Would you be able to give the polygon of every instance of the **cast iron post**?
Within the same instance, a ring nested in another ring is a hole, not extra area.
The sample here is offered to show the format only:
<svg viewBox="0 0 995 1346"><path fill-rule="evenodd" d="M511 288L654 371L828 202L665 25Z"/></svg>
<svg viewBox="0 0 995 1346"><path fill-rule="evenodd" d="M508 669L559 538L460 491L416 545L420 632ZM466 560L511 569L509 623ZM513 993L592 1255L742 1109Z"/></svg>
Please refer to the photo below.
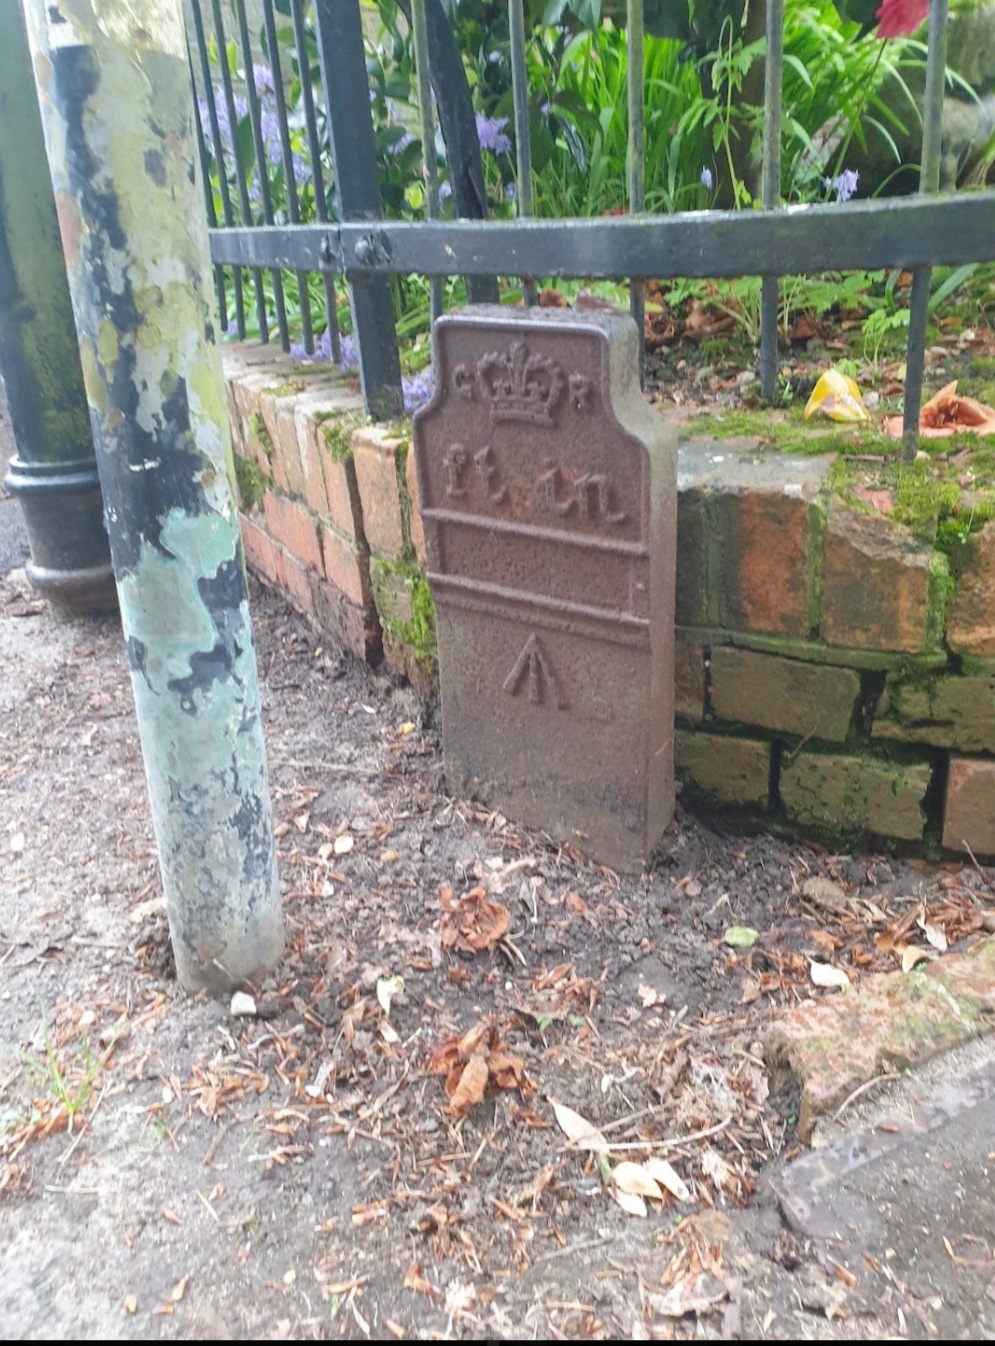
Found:
<svg viewBox="0 0 995 1346"><path fill-rule="evenodd" d="M181 983L189 990L222 991L252 980L275 964L282 950L282 926L258 690L238 521L224 386L210 298L211 269L180 0L23 0L79 340L174 951Z"/></svg>
<svg viewBox="0 0 995 1346"><path fill-rule="evenodd" d="M6 391L16 452L4 481L21 505L31 554L26 573L33 586L71 614L108 609L114 606L114 582L74 323L26 36L18 3L0 4L0 375Z"/></svg>

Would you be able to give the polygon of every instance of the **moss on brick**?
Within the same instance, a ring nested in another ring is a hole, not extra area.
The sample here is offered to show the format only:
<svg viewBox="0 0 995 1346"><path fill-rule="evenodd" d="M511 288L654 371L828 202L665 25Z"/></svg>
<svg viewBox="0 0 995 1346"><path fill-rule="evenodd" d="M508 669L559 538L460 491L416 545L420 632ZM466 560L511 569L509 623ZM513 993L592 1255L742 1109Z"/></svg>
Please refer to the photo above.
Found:
<svg viewBox="0 0 995 1346"><path fill-rule="evenodd" d="M235 462L235 472L239 496L244 505L251 508L260 504L267 486L271 485L271 481L254 461L237 458Z"/></svg>
<svg viewBox="0 0 995 1346"><path fill-rule="evenodd" d="M437 663L437 642L434 605L424 573L417 564L409 560L393 561L374 556L371 560L370 572L375 601L385 638L398 649L408 652L419 669L433 676Z"/></svg>
<svg viewBox="0 0 995 1346"><path fill-rule="evenodd" d="M249 425L252 436L258 441L267 457L271 457L273 453L273 445L271 437L260 412L254 410L249 418Z"/></svg>
<svg viewBox="0 0 995 1346"><path fill-rule="evenodd" d="M364 422L361 414L339 411L315 413L315 421L319 427L321 439L332 461L340 463L350 460L352 456L352 432Z"/></svg>

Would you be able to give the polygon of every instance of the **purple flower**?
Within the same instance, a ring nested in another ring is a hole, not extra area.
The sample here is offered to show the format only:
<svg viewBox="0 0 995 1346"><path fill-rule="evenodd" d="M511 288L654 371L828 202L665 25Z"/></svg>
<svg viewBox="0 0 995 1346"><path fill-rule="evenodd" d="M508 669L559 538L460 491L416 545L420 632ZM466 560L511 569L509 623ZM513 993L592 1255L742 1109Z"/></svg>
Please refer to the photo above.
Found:
<svg viewBox="0 0 995 1346"><path fill-rule="evenodd" d="M701 170L700 180L703 186L710 192L713 188L714 181L712 171L706 166Z"/></svg>
<svg viewBox="0 0 995 1346"><path fill-rule="evenodd" d="M271 67L264 62L254 62L252 68L254 81L257 91L261 96L274 94L275 89Z"/></svg>
<svg viewBox="0 0 995 1346"><path fill-rule="evenodd" d="M440 200L445 200L450 198L454 192L449 181L443 181L439 187L439 194Z"/></svg>
<svg viewBox="0 0 995 1346"><path fill-rule="evenodd" d="M508 123L508 118L488 118L478 113L475 119L479 143L482 151L489 151L495 155L511 152L512 144L508 136L503 132Z"/></svg>
<svg viewBox="0 0 995 1346"><path fill-rule="evenodd" d="M517 192L516 191L516 185L513 183L507 183L504 189L504 194L507 200L512 201L516 199Z"/></svg>
<svg viewBox="0 0 995 1346"><path fill-rule="evenodd" d="M854 194L857 188L859 174L859 170L852 170L844 169L839 175L830 180L827 176L824 180L824 187L827 192L835 190L837 202L843 203L849 200Z"/></svg>
<svg viewBox="0 0 995 1346"><path fill-rule="evenodd" d="M413 376L402 376L402 388L404 407L406 411L413 411L429 400L434 392L434 375L431 365Z"/></svg>

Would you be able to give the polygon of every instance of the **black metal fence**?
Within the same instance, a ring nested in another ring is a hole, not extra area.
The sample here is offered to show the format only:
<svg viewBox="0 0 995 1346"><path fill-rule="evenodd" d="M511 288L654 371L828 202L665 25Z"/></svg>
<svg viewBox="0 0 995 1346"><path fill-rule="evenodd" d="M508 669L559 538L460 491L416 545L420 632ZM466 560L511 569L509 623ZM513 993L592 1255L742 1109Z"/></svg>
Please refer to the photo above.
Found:
<svg viewBox="0 0 995 1346"><path fill-rule="evenodd" d="M440 311L440 277L465 276L471 301L497 298L495 276L520 278L526 305L536 301L536 278L629 279L632 311L641 332L645 280L762 276L760 378L762 395L772 400L776 386L779 276L898 267L912 269L904 419L906 455L915 451L922 383L931 267L995 260L995 191L939 194L940 134L946 60L947 0L931 0L919 196L829 205L780 206L782 0L767 0L762 209L645 215L643 168L644 90L629 78L629 215L604 219L533 220L523 0L508 0L517 162L517 220L440 219L430 84L439 93L448 76L437 24L443 9L433 0L406 0L414 41L425 162L427 221L415 223L383 219L359 0L261 0L267 64L251 39L244 0L231 0L226 26L221 0L190 0L194 18L191 62L206 168L209 150L219 165L220 220L209 189L207 206L223 321L227 322L223 268L232 267L235 331L244 336L247 304L254 302L259 336L270 339L264 273L268 273L280 342L290 349L284 287L296 286L305 351L313 350L316 325L308 276L320 276L328 353L339 357L335 284L342 277L349 288L353 333L365 404L371 417L387 419L401 410L401 377L390 284L391 274L418 273L433 278L432 310ZM292 148L276 28L278 12L293 25L307 155ZM643 70L643 0L627 0L628 70ZM276 224L265 164L276 165L284 180L286 221ZM447 140L467 131L448 99L437 98ZM326 132L334 168L334 211L328 205L320 153ZM228 58L210 59L234 42L244 74L244 91L234 88ZM322 96L314 98L310 73L313 56L320 65ZM302 223L305 196L314 222Z"/></svg>

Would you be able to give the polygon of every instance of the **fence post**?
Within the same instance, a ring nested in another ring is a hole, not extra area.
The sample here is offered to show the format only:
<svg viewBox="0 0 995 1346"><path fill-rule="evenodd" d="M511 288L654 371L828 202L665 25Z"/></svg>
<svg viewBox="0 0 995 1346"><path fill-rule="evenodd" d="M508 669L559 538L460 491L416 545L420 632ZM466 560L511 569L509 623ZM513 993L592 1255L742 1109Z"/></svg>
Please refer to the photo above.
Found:
<svg viewBox="0 0 995 1346"><path fill-rule="evenodd" d="M314 17L335 178L334 186L341 220L379 222L382 215L359 0L314 0ZM356 244L356 257L345 260L362 388L367 414L382 421L401 414L403 408L392 296L389 278L386 274L350 270L351 262L366 264L379 244L373 229L370 237Z"/></svg>
<svg viewBox="0 0 995 1346"><path fill-rule="evenodd" d="M4 481L21 505L31 554L26 574L32 585L70 615L113 608L114 585L98 475L57 220L27 42L19 4L0 5L0 374L6 391L16 452Z"/></svg>
<svg viewBox="0 0 995 1346"><path fill-rule="evenodd" d="M210 295L211 273L180 0L23 0L76 322L174 952L181 983L190 990L226 991L274 966L282 949L282 926L255 664L238 523L224 386Z"/></svg>

